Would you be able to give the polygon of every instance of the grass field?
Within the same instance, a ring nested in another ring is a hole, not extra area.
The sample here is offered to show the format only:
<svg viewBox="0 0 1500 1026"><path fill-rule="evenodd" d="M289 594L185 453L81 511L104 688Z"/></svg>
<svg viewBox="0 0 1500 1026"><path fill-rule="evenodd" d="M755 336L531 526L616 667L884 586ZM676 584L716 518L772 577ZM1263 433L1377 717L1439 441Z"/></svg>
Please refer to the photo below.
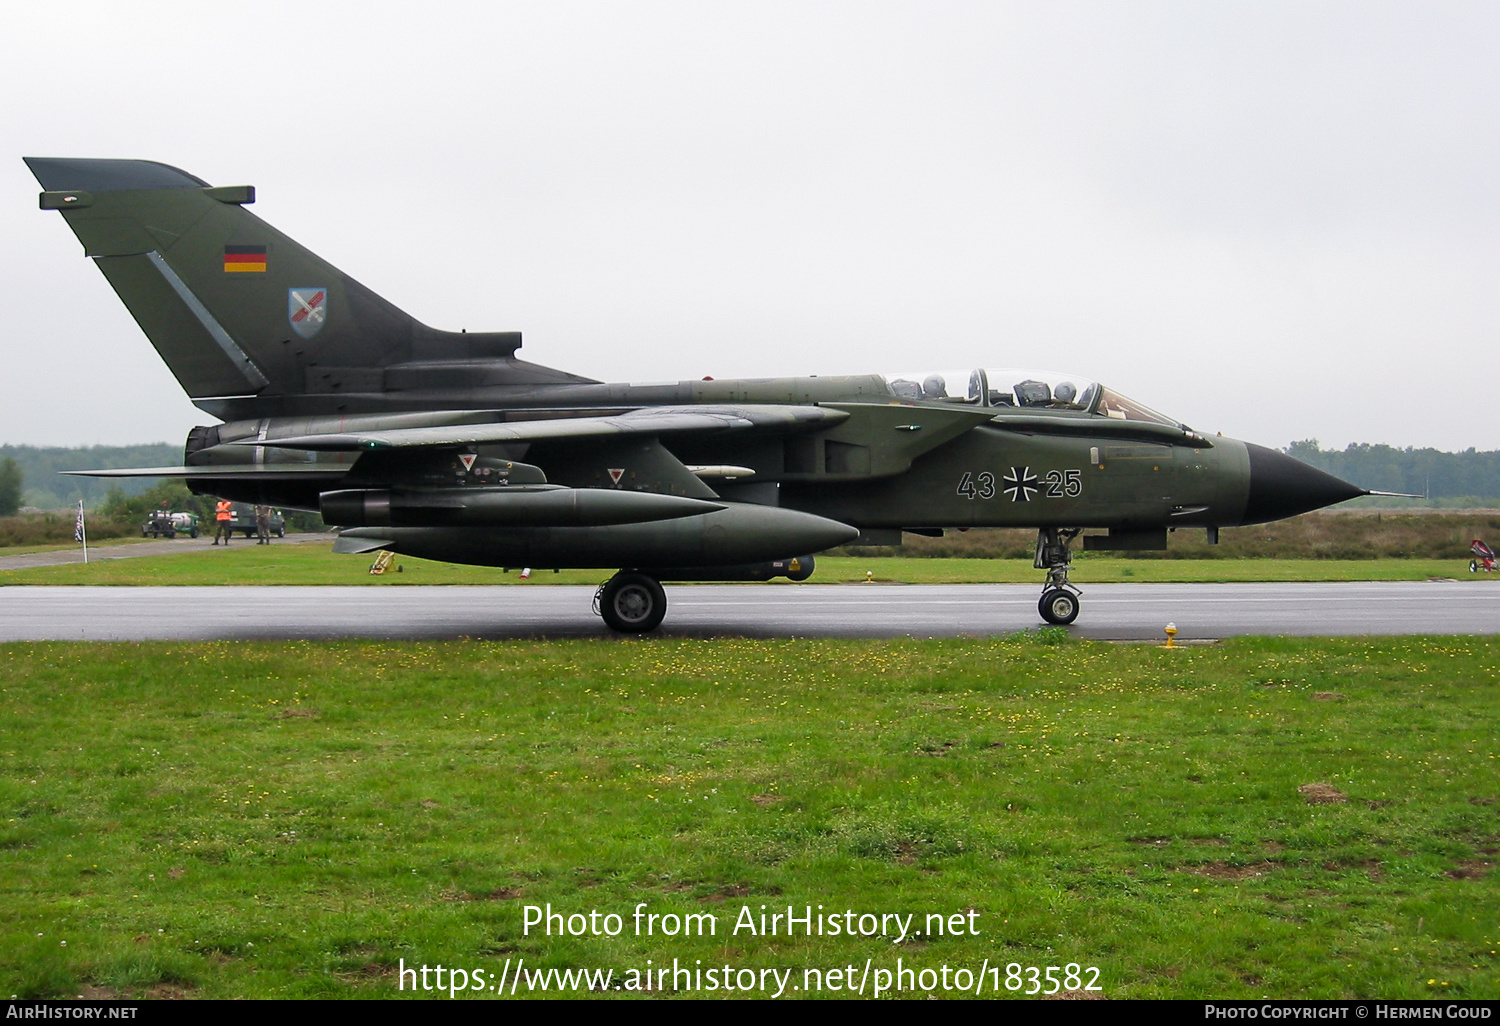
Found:
<svg viewBox="0 0 1500 1026"><path fill-rule="evenodd" d="M608 570L535 571L530 581L521 581L517 570L462 566L405 557L396 560L401 569L376 578L367 573L371 556L335 555L321 542L263 547L248 543L204 552L200 541L196 552L0 571L0 586L33 584L168 585L277 585L364 584L383 586L426 584L598 584L610 575ZM1077 583L1168 582L1423 580L1434 577L1486 580L1496 575L1470 575L1466 560L1410 559L1335 560L1331 559L1138 559L1079 554L1073 574ZM819 556L812 584L862 581L870 571L877 581L914 583L1041 583L1043 574L1032 567L1030 559Z"/></svg>
<svg viewBox="0 0 1500 1026"><path fill-rule="evenodd" d="M862 968L979 972L988 965L1095 967L1107 997L1500 997L1500 745L1500 641L1493 639L1240 640L1180 650L1075 642L1049 630L1006 639L866 642L648 639L543 643L0 645L0 991L22 995L396 997L401 962L495 974L556 968L614 969L616 984L646 965L794 970L787 988L805 985L804 969ZM959 937L791 937L732 932L743 907L758 918L761 907L833 912L959 915ZM623 916L619 937L524 934L525 905ZM630 913L644 901L646 914L713 914L714 937L635 936Z"/></svg>

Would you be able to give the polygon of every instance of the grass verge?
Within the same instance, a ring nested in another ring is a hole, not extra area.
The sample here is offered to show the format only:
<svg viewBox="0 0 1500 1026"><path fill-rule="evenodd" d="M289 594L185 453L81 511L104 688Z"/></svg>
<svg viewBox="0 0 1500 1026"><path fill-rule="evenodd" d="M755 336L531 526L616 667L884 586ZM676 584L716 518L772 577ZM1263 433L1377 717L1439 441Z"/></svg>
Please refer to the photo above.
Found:
<svg viewBox="0 0 1500 1026"><path fill-rule="evenodd" d="M198 540L193 550L175 554L0 571L0 585L302 585L507 584L596 584L609 576L609 570L568 570L555 574L548 568L537 568L529 581L521 581L518 568L504 574L499 568L462 566L400 556L390 572L377 578L368 574L369 556L333 555L330 543L276 544L266 547L245 543L216 549ZM1078 583L1163 582L1427 580L1432 577L1472 578L1465 561L1416 559L1343 560L1277 559L1151 560L1080 554L1073 573ZM946 583L1022 583L1040 585L1043 574L1028 559L932 558L819 556L812 584L863 581L868 571L877 581L919 584ZM1500 579L1497 575L1479 575L1478 580Z"/></svg>
<svg viewBox="0 0 1500 1026"><path fill-rule="evenodd" d="M861 967L980 971L983 965L1093 965L1108 997L1500 997L1500 750L1496 746L1500 642L1494 639L1243 640L1181 650L1075 642L1045 630L1006 639L870 642L653 639L541 643L11 644L0 650L0 990L23 996L396 997L401 962L500 975L509 958L534 969L613 969L616 984L647 964L794 970ZM975 932L922 937L766 936L732 928L760 909L834 912L956 915ZM620 936L545 936L522 931L525 905L622 916ZM643 902L647 913L715 916L715 936L635 936L630 914Z"/></svg>

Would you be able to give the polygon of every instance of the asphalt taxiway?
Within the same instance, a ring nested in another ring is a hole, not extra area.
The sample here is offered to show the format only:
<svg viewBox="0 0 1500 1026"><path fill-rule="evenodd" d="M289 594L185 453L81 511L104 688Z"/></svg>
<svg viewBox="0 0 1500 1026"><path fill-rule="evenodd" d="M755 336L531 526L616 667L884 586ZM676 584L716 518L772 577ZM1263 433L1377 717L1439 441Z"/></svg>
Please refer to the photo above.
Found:
<svg viewBox="0 0 1500 1026"><path fill-rule="evenodd" d="M384 584L364 586L280 587L0 587L0 641L47 640L117 641L360 638L397 639L576 637L612 636L592 610L593 587L535 584L437 587ZM1084 589L1081 617L1068 631L1076 637L1104 640L1161 640L1164 624L1176 623L1179 641L1249 635L1331 636L1500 633L1500 582L1482 580L1340 583L1147 584L1091 585ZM1042 626L1035 606L1040 589L1030 585L779 585L669 585L669 610L659 633L668 636L820 637L940 637L1002 635Z"/></svg>
<svg viewBox="0 0 1500 1026"><path fill-rule="evenodd" d="M206 534L201 537L150 541L132 539L125 543L114 541L90 547L86 561L81 547L74 546L16 555L0 556L0 570L20 569L88 562L95 563L113 560L187 553L200 553L217 546ZM322 533L294 533L267 543L276 545L330 542L330 536ZM230 547L252 546L259 543L242 538L226 545L225 552Z"/></svg>

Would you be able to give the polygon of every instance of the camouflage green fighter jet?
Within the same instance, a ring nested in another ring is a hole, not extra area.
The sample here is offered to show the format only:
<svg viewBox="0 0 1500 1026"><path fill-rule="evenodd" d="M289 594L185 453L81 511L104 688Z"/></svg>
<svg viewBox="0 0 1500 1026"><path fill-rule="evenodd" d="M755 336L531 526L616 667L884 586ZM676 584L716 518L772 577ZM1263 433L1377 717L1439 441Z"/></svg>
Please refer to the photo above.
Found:
<svg viewBox="0 0 1500 1026"><path fill-rule="evenodd" d="M170 165L134 160L27 158L43 189L41 207L61 214L198 408L224 422L191 431L182 466L89 472L96 476L178 477L194 491L237 501L316 511L341 530L336 552L388 551L450 562L504 567L621 568L600 590L597 606L608 626L623 633L653 630L667 610L662 581L805 578L815 553L841 544L898 545L904 532L939 536L944 530L998 526L1037 528L1035 567L1047 573L1038 611L1048 623L1069 624L1079 615L1079 592L1069 581L1071 545L1110 550L1164 549L1169 530L1196 526L1216 542L1219 527L1272 521L1368 493L1276 451L1225 437L1207 437L1094 381L1048 371L983 367L971 370L638 384L606 383L519 360L519 332L466 333L435 330L415 320L251 213L252 186L215 187Z"/></svg>

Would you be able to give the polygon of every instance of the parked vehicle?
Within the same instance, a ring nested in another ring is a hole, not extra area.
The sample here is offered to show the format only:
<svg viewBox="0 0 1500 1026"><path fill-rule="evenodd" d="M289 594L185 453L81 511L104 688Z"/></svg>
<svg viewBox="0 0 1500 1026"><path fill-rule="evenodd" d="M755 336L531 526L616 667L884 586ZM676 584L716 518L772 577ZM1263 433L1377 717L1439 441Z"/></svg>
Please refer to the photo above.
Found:
<svg viewBox="0 0 1500 1026"><path fill-rule="evenodd" d="M174 512L164 507L150 512L141 530L142 537L151 537L165 539L171 539L179 535L186 535L195 538L199 536L199 522L197 514L189 512Z"/></svg>
<svg viewBox="0 0 1500 1026"><path fill-rule="evenodd" d="M1475 558L1471 560L1469 568L1472 573L1482 571L1487 573L1494 572L1497 568L1497 556L1493 549L1480 539L1474 539L1471 545L1471 552Z"/></svg>
<svg viewBox="0 0 1500 1026"><path fill-rule="evenodd" d="M247 538L257 538L257 531L255 519L255 505L246 503L233 503L231 508L230 537L239 532ZM270 535L280 538L285 536L285 520L280 510L270 509L269 528Z"/></svg>
<svg viewBox="0 0 1500 1026"><path fill-rule="evenodd" d="M199 517L196 513L188 512L175 512L171 514L174 529L177 534L189 536L196 539L199 535Z"/></svg>
<svg viewBox="0 0 1500 1026"><path fill-rule="evenodd" d="M169 510L164 508L151 511L141 529L142 537L169 539L175 538L177 533L173 519L173 513Z"/></svg>

